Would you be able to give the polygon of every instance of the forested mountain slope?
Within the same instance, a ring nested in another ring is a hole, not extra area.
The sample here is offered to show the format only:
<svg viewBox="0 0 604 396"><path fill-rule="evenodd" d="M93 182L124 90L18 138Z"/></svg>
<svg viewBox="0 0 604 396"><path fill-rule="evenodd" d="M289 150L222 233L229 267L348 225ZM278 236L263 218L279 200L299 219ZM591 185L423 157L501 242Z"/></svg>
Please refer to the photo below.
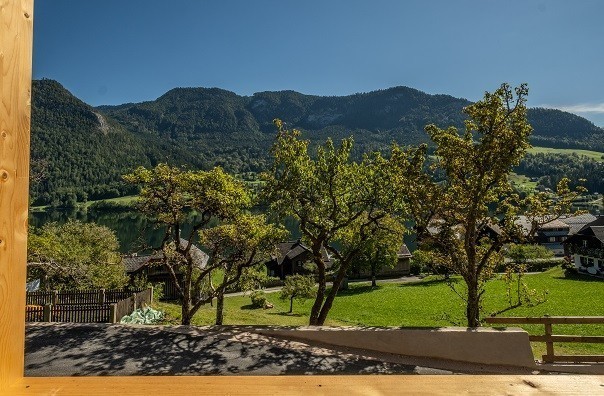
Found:
<svg viewBox="0 0 604 396"><path fill-rule="evenodd" d="M218 164L231 172L261 171L267 167L270 146L275 132L272 120L279 117L290 127L302 129L305 136L315 142L331 137L335 139L354 135L356 153L384 148L393 142L405 145L413 145L428 141L423 129L426 124L434 123L441 127L454 126L463 127L462 108L471 102L446 95L432 95L407 87L399 87L339 97L327 97L306 95L292 91L260 92L250 96L243 96L217 88L175 88L153 101L94 108L79 100L54 80L33 81L32 132L32 153L34 173L42 175L41 181L32 183L32 193L36 204L68 204L85 198L92 199L122 195L128 192L120 176L137 165L150 166L162 161L204 169ZM587 148L604 151L604 130L573 114L547 109L530 109L528 117L534 128L533 142L543 146Z"/></svg>

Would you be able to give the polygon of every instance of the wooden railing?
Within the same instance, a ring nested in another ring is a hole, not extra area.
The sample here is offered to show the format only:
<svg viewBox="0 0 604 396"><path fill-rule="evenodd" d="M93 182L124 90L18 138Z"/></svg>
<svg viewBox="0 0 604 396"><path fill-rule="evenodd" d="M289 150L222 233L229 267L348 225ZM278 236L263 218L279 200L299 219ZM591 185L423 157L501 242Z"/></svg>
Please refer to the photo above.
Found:
<svg viewBox="0 0 604 396"><path fill-rule="evenodd" d="M26 308L26 322L64 322L87 323L118 323L122 317L131 313L136 309L152 302L153 296L153 287L136 292L119 290L108 291L102 290L96 291L74 292L67 298L58 297L62 293L52 292L39 292L29 293ZM119 297L119 301L112 301ZM39 300L43 304L36 304ZM60 302L53 304L54 300Z"/></svg>
<svg viewBox="0 0 604 396"><path fill-rule="evenodd" d="M137 293L146 290L144 289L100 289L96 290L72 291L45 291L27 292L26 297L26 305L44 305L48 304L59 305L74 305L97 304L111 304L130 297L133 293Z"/></svg>
<svg viewBox="0 0 604 396"><path fill-rule="evenodd" d="M589 324L600 325L604 324L604 316L592 317L566 317L547 316L543 317L491 317L485 318L485 322L489 324L543 324L545 328L545 335L529 335L529 340L535 342L544 342L546 345L546 354L542 356L543 362L550 363L556 362L587 363L604 362L604 355L555 355L554 350L554 342L583 343L604 343L604 336L559 335L553 334L552 325L585 324Z"/></svg>

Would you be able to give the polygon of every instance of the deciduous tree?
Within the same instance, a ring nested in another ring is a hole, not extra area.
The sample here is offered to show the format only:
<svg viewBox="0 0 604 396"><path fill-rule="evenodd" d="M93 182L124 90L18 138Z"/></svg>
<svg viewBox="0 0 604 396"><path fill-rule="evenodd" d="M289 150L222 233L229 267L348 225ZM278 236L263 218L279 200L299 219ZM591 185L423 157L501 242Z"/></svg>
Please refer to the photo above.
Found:
<svg viewBox="0 0 604 396"><path fill-rule="evenodd" d="M226 288L236 283L244 268L256 264L274 248L274 242L283 236L280 228L266 224L264 216L245 215L244 210L250 206L251 200L243 184L219 168L208 171L187 171L164 164L160 164L152 169L139 168L125 177L126 181L142 186L137 205L140 211L155 220L165 231L160 245L152 248L162 253L162 263L169 271L181 298L182 324L189 325L193 316L202 305L217 297L220 305ZM194 242L199 242L209 255L205 260L194 246ZM221 271L222 275L219 284L211 284L212 273ZM222 321L222 306L218 309L217 323ZM189 223L191 231L183 234L184 223Z"/></svg>
<svg viewBox="0 0 604 396"><path fill-rule="evenodd" d="M84 223L77 221L70 221L64 224L49 223L38 229L31 228L28 240L28 279L41 279L41 286L46 289L81 289L114 288L122 287L128 282L118 249L119 245L116 236L109 228L93 223Z"/></svg>
<svg viewBox="0 0 604 396"><path fill-rule="evenodd" d="M406 190L407 170L418 164L416 158L409 152L394 148L391 158L387 159L378 153L366 154L361 162L355 162L350 159L353 142L351 138L342 140L340 147L335 147L331 140L318 147L315 156L311 155L308 141L300 139L298 131L285 129L281 120L275 120L278 133L272 152L274 160L270 173L265 174L266 186L264 195L274 211L282 216L292 216L299 221L301 233L312 251L312 259L317 268L318 290L310 315L309 325L323 325L343 279L353 260L364 250L367 243L387 226L387 219L397 219L401 221L407 215L402 193ZM327 292L327 270L322 253L325 248L339 263L331 290ZM398 161L391 161L395 156Z"/></svg>
<svg viewBox="0 0 604 396"><path fill-rule="evenodd" d="M514 192L508 179L513 166L517 165L529 147L529 136L532 129L526 118L526 105L527 87L522 85L513 91L508 84L503 84L494 93L485 93L485 98L463 109L467 117L463 133L453 126L443 130L435 125L427 125L426 131L436 146L436 163L422 175L417 175L412 207L419 243L425 249L431 249L440 256L439 262L464 279L466 288L460 295L466 301L466 316L468 327L480 326L480 313L485 281L491 277L493 268L503 260L501 249L507 242L523 240L533 235L538 226L552 220L569 210L571 201L578 194L568 189L568 180L564 179L558 185L558 195L536 194L522 198ZM529 220L530 225L528 230L520 226L517 221L520 214L525 214ZM433 178L434 173L442 176L440 180Z"/></svg>
<svg viewBox="0 0 604 396"><path fill-rule="evenodd" d="M283 288L281 289L280 296L282 300L290 299L290 308L289 313L293 313L293 301L296 299L303 301L307 299L315 297L315 292L314 288L315 284L313 276L307 275L295 274L286 277Z"/></svg>

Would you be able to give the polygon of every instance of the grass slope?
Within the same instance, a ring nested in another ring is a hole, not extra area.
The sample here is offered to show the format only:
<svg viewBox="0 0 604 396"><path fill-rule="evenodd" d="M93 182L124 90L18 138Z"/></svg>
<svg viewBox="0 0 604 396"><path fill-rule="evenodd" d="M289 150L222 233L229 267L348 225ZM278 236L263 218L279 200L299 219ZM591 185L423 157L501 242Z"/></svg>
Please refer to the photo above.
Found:
<svg viewBox="0 0 604 396"><path fill-rule="evenodd" d="M531 179L525 175L512 172L508 178L509 180L516 189L523 191L530 194L536 190L537 185L537 181L531 181Z"/></svg>
<svg viewBox="0 0 604 396"><path fill-rule="evenodd" d="M383 283L376 289L360 284L352 284L349 290L340 292L328 317L327 325L438 327L464 324L464 305L444 281L433 277L416 283ZM543 273L525 276L528 287L542 293L547 291L547 301L534 307L524 306L506 311L502 316L596 316L604 314L601 302L604 293L604 281L588 278L566 278L559 267ZM312 302L308 300L302 304L295 302L293 314L288 314L289 302L280 300L277 293L268 293L268 299L274 306L273 310L253 309L248 296L227 297L225 304L225 324L292 325L306 325ZM499 279L488 282L484 308L485 314L505 309L507 305L506 284ZM555 344L555 353L604 354L604 344ZM603 325L565 325L554 327L554 334L603 335ZM193 317L193 325L208 325L213 323L215 312L211 306L205 306ZM179 322L180 310L178 305L167 303L158 303L160 309L164 310L175 324ZM531 334L543 334L543 325L522 325ZM537 358L545 352L545 344L533 343L533 349ZM456 286L461 289L464 283L456 279Z"/></svg>
<svg viewBox="0 0 604 396"><path fill-rule="evenodd" d="M528 153L533 154L543 153L548 154L575 154L585 156L600 162L604 162L604 153L596 151L576 149L550 148L544 147L533 147L528 149Z"/></svg>

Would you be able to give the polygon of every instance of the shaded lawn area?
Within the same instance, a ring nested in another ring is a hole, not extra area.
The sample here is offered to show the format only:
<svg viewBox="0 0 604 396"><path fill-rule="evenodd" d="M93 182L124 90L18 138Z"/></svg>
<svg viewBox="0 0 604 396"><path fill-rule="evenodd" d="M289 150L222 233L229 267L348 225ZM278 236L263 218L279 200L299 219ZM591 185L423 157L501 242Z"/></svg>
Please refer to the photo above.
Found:
<svg viewBox="0 0 604 396"><path fill-rule="evenodd" d="M464 303L443 280L432 277L416 283L381 283L376 290L367 285L351 284L349 290L340 292L328 317L326 325L399 326L422 327L465 326ZM604 316L604 281L589 277L565 278L562 269L555 268L543 273L524 277L528 288L536 290L539 296L547 291L547 300L535 306L526 305L506 311L498 316ZM249 296L229 297L225 300L225 324L292 325L306 325L312 303L310 299L302 303L294 302L294 312L288 315L289 301L280 300L277 293L269 293L266 298L275 308L265 310L252 308ZM488 282L484 305L484 315L505 309L508 305L506 284L498 279ZM555 354L604 354L604 344L561 344L555 343ZM604 335L604 325L553 325L554 334ZM208 304L193 317L193 325L213 325L215 312ZM167 312L168 318L178 324L181 309L177 304L159 303L159 307ZM544 325L521 325L531 334L544 334ZM545 343L532 343L535 356L540 358L545 351ZM454 279L455 286L463 291L463 282L459 279Z"/></svg>

